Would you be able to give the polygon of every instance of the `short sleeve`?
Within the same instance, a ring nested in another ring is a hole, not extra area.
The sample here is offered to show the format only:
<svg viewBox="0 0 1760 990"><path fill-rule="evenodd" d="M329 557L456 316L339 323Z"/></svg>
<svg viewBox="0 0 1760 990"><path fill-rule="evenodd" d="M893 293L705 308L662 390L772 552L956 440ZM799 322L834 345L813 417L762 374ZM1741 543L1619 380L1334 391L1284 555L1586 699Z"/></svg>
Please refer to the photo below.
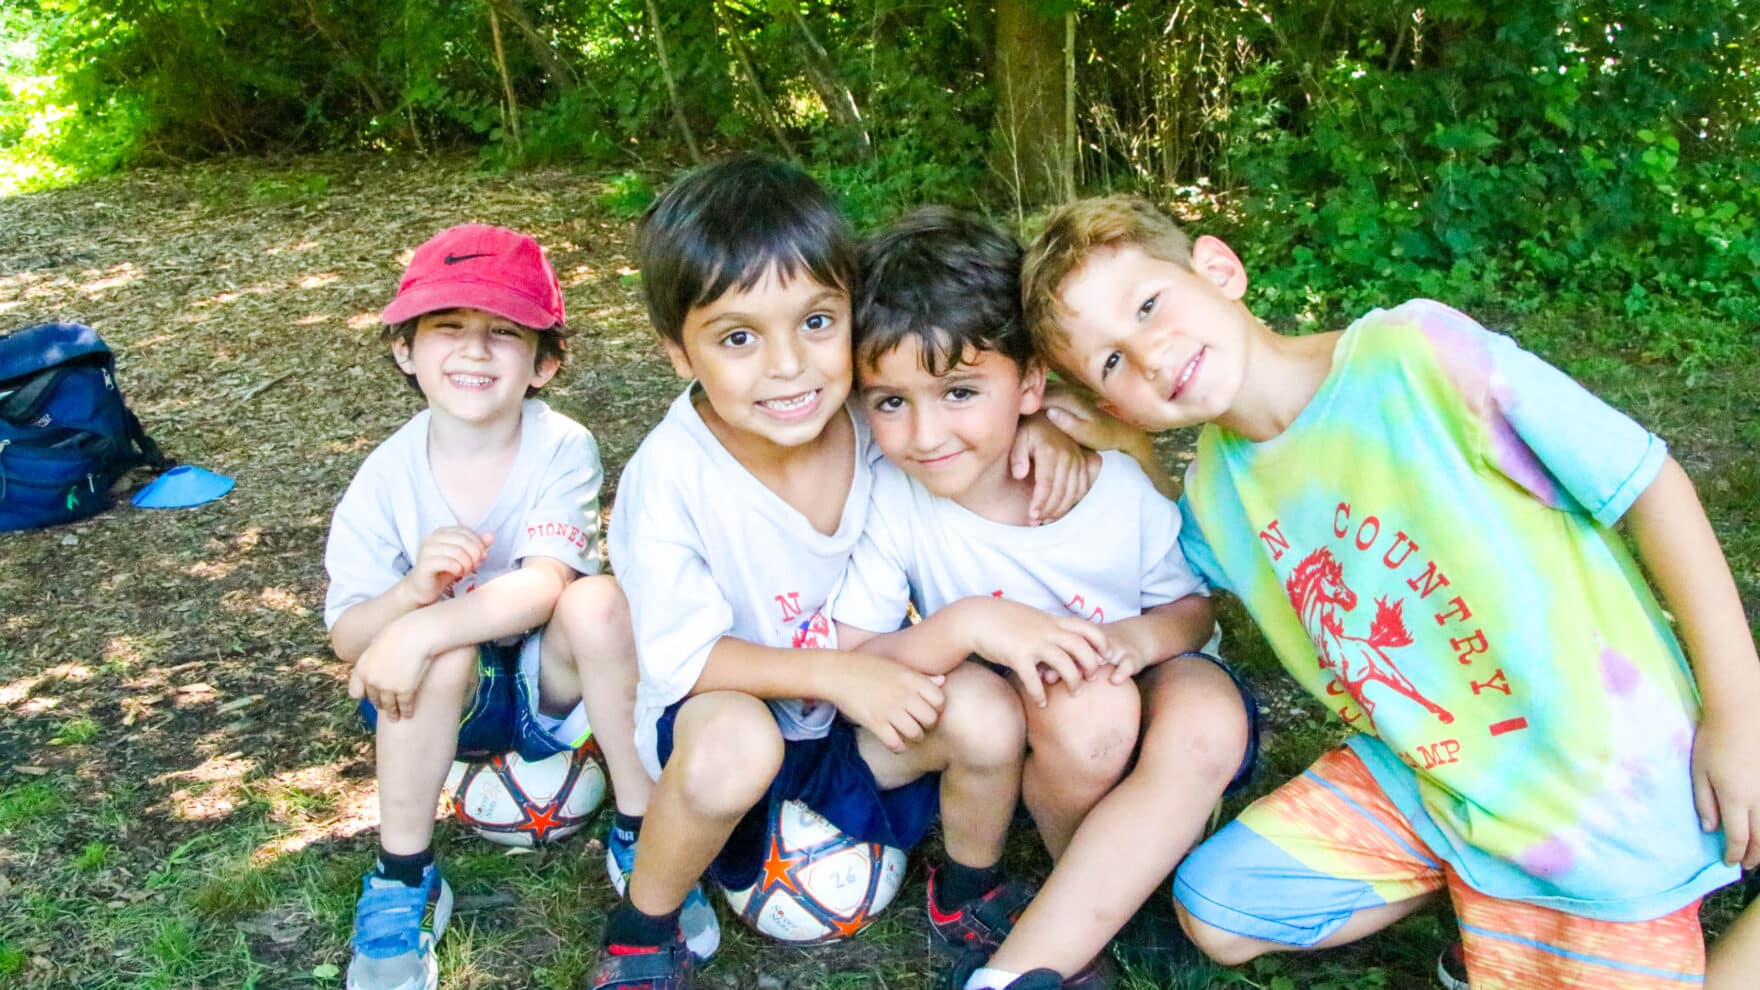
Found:
<svg viewBox="0 0 1760 990"><path fill-rule="evenodd" d="M886 495L894 486L883 483L883 475L876 480L863 533L854 548L844 574L830 601L830 613L835 622L871 632L884 633L901 628L906 622L910 600L908 541L899 531L909 524L910 506Z"/></svg>
<svg viewBox="0 0 1760 990"><path fill-rule="evenodd" d="M611 531L612 556L618 579L629 601L642 683L655 692L659 704L669 704L686 696L702 674L713 646L734 628L733 610L714 579L705 556L688 540L681 539L665 522L639 510L629 518L618 517Z"/></svg>
<svg viewBox="0 0 1760 990"><path fill-rule="evenodd" d="M1182 496L1177 502L1181 520L1178 539L1179 549L1187 564L1209 587L1235 591L1227 579L1226 573L1196 519L1188 496ZM1192 468L1188 467L1188 487L1190 482Z"/></svg>
<svg viewBox="0 0 1760 990"><path fill-rule="evenodd" d="M358 477L345 492L334 513L326 543L325 564L328 577L324 610L325 627L330 629L349 608L382 595L407 573L413 565L400 547L394 522L383 504L383 494L365 479Z"/></svg>
<svg viewBox="0 0 1760 990"><path fill-rule="evenodd" d="M1143 495L1141 531L1142 547L1141 606L1144 610L1195 594L1208 594L1208 586L1189 564L1181 544L1181 509L1150 488L1145 478L1146 490Z"/></svg>
<svg viewBox="0 0 1760 990"><path fill-rule="evenodd" d="M541 479L541 489L521 523L522 534L510 560L516 567L525 557L540 556L558 559L580 574L597 574L601 568L598 546L598 495L603 476L597 446L590 433L581 429L556 447Z"/></svg>
<svg viewBox="0 0 1760 990"><path fill-rule="evenodd" d="M1598 523L1610 526L1619 520L1660 472L1668 454L1662 440L1593 394L1563 372L1523 349L1508 337L1493 334L1491 346L1490 413L1487 458L1495 468L1553 505L1564 505L1532 471L1536 460L1551 481Z"/></svg>

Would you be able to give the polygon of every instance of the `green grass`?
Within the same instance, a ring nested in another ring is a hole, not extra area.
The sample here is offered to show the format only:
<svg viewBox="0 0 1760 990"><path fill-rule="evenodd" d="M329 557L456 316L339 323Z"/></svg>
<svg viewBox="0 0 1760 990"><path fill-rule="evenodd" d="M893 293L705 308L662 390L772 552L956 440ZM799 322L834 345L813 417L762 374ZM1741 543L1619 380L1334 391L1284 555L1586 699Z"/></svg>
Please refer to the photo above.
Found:
<svg viewBox="0 0 1760 990"><path fill-rule="evenodd" d="M22 950L0 939L0 977L13 977L22 971L27 962L27 956Z"/></svg>
<svg viewBox="0 0 1760 990"><path fill-rule="evenodd" d="M63 812L70 803L66 794L51 779L41 778L12 786L0 792L0 831L10 831L27 828L53 818Z"/></svg>
<svg viewBox="0 0 1760 990"><path fill-rule="evenodd" d="M86 844L72 861L73 868L83 872L94 872L103 870L111 861L113 849L103 841L93 841Z"/></svg>
<svg viewBox="0 0 1760 990"><path fill-rule="evenodd" d="M340 767L371 771L363 740L329 712L304 720L247 708L219 718L178 720L177 686L237 671L220 663L162 682L160 671L218 652L236 655L282 679L309 676L313 710L347 707L317 631L308 644L262 662L238 633L185 645L182 635L146 630L139 651L81 657L111 693L81 709L98 685L67 686L62 704L29 717L9 708L0 722L23 727L4 740L15 763L48 768L38 777L0 772L0 987L30 990L153 988L341 987L360 876L371 862L373 835L342 824L348 794L294 771ZM1749 323L1699 316L1554 311L1529 304L1506 316L1480 314L1661 434L1695 479L1750 609L1760 609L1760 413L1760 348ZM461 904L440 951L447 990L578 987L589 973L599 926L613 899L603 873L602 817L587 834L527 855L509 855L449 821L437 828L436 847ZM1262 959L1244 967L1174 966L1166 897L1160 894L1126 943L1126 990L1428 988L1436 954L1453 935L1447 908L1428 909L1354 946L1321 954ZM701 977L706 988L750 987L762 973L789 990L928 988L942 963L927 950L920 854L895 904L850 944L803 950L772 945L725 915L724 948ZM1230 654L1262 691L1270 714L1262 770L1248 795L1228 802L1228 814L1292 776L1343 737L1345 729L1291 685L1240 606L1222 607ZM178 170L160 191L186 198L190 218L177 217L186 253L207 245L206 225L240 213L292 215L354 201L353 175L311 182L314 171L213 168ZM620 403L646 418L645 393L661 386L634 356L653 349L648 329L636 325L624 341L583 332L573 383L605 404L582 413L603 439ZM138 585L167 587L197 561L237 553L238 527L218 513L179 516L195 537L164 536L166 554L119 575ZM339 321L376 306L396 269L393 244L339 227L310 236L321 253L332 236L370 262L341 281L372 287L336 306L326 326L291 324L302 337L328 332L346 343ZM261 547L316 562L328 505L290 482L280 502L310 501L310 512L261 524ZM265 769L244 771L229 807L187 816L170 794L221 795L225 782L159 777L236 749ZM584 218L638 213L652 191L636 175L582 183L580 198L556 214ZM596 280L579 288L616 323L639 277L594 259ZM99 553L109 524L135 542L149 526L174 526L171 517L118 516L98 522L75 550L48 543L55 555ZM191 387L183 377L140 375L152 358L186 350L183 337L131 352L127 381L179 394ZM142 770L122 741L157 724L172 726L176 754ZM534 192L481 179L504 199L460 213L518 224ZM1028 830L1019 829L1005 852L1009 869L1042 879L1049 863ZM283 346L268 327L229 322L224 340L251 355ZM162 419L187 451L204 426L175 402L161 397ZM1741 891L1725 890L1707 900L1707 935L1720 933L1739 910ZM242 242L197 265L227 268L238 281L262 259ZM280 417L295 378L228 418ZM29 671L39 656L23 637L0 648L0 669ZM289 444L305 471L309 443L354 441L357 428L348 424ZM265 584L297 586L304 578L265 569L265 576L229 601L248 610ZM119 180L50 194L120 201L129 187ZM131 727L118 726L114 697L158 702ZM365 376L326 384L323 402L369 389ZM0 621L20 621L34 609L17 599ZM296 755L259 753L292 738ZM88 601L108 592L68 586ZM623 457L641 437L625 430Z"/></svg>
<svg viewBox="0 0 1760 990"><path fill-rule="evenodd" d="M95 719L81 717L65 721L50 741L51 745L79 745L88 743L99 737L102 732L102 727Z"/></svg>

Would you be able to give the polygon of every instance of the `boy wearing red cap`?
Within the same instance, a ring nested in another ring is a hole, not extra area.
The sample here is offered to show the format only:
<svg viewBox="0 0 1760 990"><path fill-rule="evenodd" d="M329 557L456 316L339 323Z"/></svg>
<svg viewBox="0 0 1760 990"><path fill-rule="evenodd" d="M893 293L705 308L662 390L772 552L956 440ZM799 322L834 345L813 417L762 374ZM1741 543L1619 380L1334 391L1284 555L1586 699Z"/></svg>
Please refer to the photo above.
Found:
<svg viewBox="0 0 1760 990"><path fill-rule="evenodd" d="M595 440L584 427L533 397L563 364L567 335L560 284L535 239L499 227L468 225L446 229L417 249L383 318L393 360L427 406L368 456L335 510L326 550L326 623L337 656L354 664L349 688L376 740L380 809L380 862L363 880L347 982L349 990L418 990L438 985L434 946L444 929L453 898L432 859L434 809L454 756L516 750L531 759L579 747L597 727L621 812L642 813L651 786L633 749L634 648L625 601L614 579L599 572L597 497L603 476Z"/></svg>

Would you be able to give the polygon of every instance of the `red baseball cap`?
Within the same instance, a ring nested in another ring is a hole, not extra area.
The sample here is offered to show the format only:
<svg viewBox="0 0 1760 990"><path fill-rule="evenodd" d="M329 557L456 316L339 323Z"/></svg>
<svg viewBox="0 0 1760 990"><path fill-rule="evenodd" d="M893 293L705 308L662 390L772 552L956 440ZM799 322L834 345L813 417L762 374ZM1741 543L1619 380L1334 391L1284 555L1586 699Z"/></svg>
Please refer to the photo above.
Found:
<svg viewBox="0 0 1760 990"><path fill-rule="evenodd" d="M417 248L401 279L396 297L381 313L385 324L400 323L429 312L472 307L493 313L532 329L544 330L564 324L564 303L557 275L534 238L505 228L480 224L466 224L445 229Z"/></svg>

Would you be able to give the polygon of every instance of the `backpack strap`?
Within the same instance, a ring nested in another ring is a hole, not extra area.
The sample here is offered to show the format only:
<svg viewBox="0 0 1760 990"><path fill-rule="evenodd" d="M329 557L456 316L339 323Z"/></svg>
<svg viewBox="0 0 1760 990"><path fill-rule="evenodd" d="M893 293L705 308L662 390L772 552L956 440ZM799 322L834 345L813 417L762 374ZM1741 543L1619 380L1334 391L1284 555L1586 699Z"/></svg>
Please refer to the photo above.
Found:
<svg viewBox="0 0 1760 990"><path fill-rule="evenodd" d="M139 464L147 466L157 471L162 471L174 465L175 461L164 456L158 445L147 435L133 411L124 407L128 445L128 459L132 462L129 467Z"/></svg>

